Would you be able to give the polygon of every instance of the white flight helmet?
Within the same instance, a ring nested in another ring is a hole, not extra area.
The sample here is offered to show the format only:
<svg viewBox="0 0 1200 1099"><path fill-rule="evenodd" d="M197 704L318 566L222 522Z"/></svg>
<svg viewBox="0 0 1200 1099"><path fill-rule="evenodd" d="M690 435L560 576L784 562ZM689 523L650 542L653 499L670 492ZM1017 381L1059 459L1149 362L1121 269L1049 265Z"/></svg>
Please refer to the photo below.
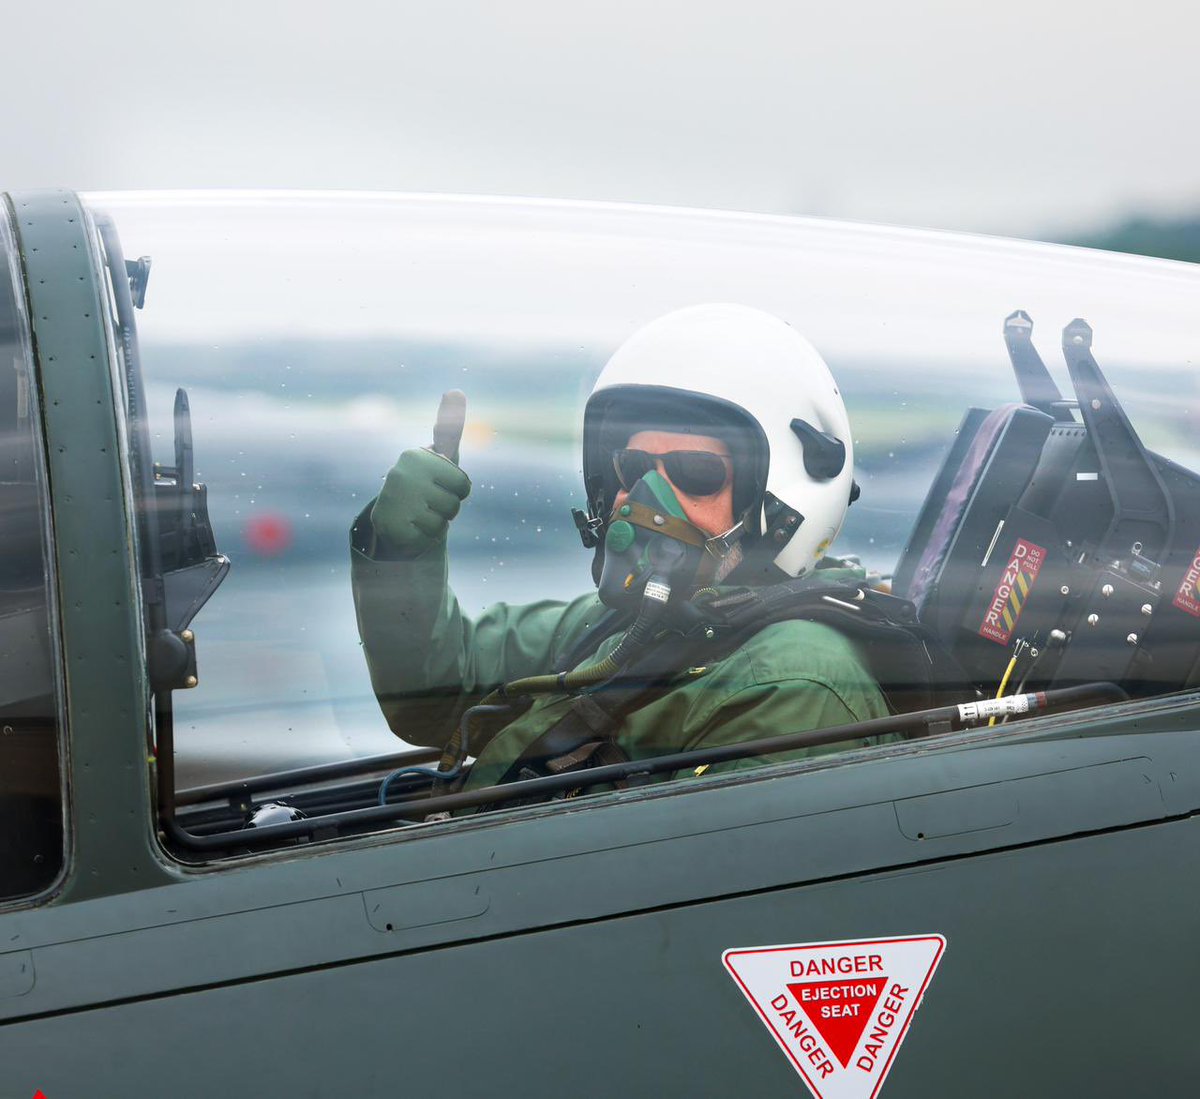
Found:
<svg viewBox="0 0 1200 1099"><path fill-rule="evenodd" d="M742 546L762 564L772 563L786 575L796 577L812 569L838 533L854 493L852 440L846 409L830 371L814 347L786 323L764 311L736 304L706 304L679 309L651 322L633 334L614 353L601 372L585 409L583 437L583 472L591 515L607 521L616 490L611 454L637 430L656 428L714 435L729 441L734 464L734 515L746 537Z"/></svg>

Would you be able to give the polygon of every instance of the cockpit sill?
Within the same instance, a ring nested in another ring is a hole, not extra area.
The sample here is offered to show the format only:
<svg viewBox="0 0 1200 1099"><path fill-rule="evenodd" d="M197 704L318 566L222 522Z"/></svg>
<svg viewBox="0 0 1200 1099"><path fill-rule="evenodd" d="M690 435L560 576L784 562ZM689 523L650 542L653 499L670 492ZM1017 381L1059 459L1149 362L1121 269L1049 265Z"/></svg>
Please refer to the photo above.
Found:
<svg viewBox="0 0 1200 1099"><path fill-rule="evenodd" d="M1129 733L1131 717L1138 732L1147 734L1146 721L1167 729L1178 714L1192 714L1200 694L1190 691L1153 700L1128 700L1120 688L1109 682L1045 692L1046 707L1083 706L1063 712L1039 714L1016 722L953 730L963 706L947 706L827 729L788 734L706 750L699 750L590 769L583 780L576 774L539 778L460 794L403 797L414 790L411 784L385 806L372 805L249 830L190 832L177 815L161 822L170 857L195 866L190 856L220 854L222 858L268 853L253 849L306 841L303 850L319 850L332 840L346 841L341 828L389 842L410 834L431 815L478 806L504 807L505 802L608 783L616 779L683 771L715 762L759 756L802 746L839 743L889 731L908 731L911 737L899 743L845 750L836 754L708 777L702 789L717 789L770 777L785 777L932 752L956 751L1006 742L1017 743ZM430 760L433 750L418 751L261 776L249 781L179 791L175 804L196 814L223 804L241 820L254 803L252 794L276 792L258 804L268 804L284 796L303 803L295 787L308 786L311 794L328 796L337 789L328 784L339 777L378 775L401 764ZM605 797L636 800L699 792L697 784L676 781L605 793ZM546 815L579 804L574 796L519 809L522 818ZM438 827L491 824L489 816L471 815L452 822L440 819ZM345 792L360 797L379 788L377 777ZM295 845L284 848L291 855L302 853Z"/></svg>

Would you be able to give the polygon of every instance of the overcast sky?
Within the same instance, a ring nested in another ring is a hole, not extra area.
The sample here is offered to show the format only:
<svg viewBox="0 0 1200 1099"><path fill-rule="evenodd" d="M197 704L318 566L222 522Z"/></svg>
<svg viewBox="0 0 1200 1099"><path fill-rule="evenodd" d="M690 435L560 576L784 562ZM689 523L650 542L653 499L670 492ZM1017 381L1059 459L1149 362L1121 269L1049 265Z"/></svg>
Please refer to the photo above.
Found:
<svg viewBox="0 0 1200 1099"><path fill-rule="evenodd" d="M1029 234L1071 232L1133 212L1200 211L1200 144L1193 135L1200 101L1200 13L1180 0L973 3L956 0L868 3L665 0L509 0L406 3L128 0L8 5L5 14L3 189L63 185L84 189L208 187L352 188L537 195L818 214L902 224Z"/></svg>

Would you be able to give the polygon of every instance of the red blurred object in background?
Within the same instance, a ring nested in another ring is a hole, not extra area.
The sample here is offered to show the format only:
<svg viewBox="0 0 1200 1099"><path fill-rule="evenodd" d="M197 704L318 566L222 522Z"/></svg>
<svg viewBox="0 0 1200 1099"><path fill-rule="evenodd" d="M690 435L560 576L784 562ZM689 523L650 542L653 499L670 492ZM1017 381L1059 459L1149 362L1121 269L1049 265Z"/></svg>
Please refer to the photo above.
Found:
<svg viewBox="0 0 1200 1099"><path fill-rule="evenodd" d="M270 513L263 513L250 518L245 524L244 539L249 549L256 554L269 557L278 556L289 548L293 539L293 531L291 522L283 515Z"/></svg>

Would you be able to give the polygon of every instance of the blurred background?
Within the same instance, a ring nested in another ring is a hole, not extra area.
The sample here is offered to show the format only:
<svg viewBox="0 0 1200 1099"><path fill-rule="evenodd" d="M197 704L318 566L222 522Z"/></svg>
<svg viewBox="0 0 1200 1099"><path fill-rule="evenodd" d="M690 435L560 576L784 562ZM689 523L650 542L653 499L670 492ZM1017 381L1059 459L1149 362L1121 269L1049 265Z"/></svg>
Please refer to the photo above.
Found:
<svg viewBox="0 0 1200 1099"><path fill-rule="evenodd" d="M54 5L9 5L5 13L4 187L65 186L81 189L264 187L436 191L627 201L825 216L1058 240L1188 259L1200 259L1200 148L1189 131L1199 99L1194 55L1200 12L1175 0L1148 0L1133 7L1060 0L983 5L937 0L839 5L798 0L635 0L563 3L547 0L409 2L213 0L199 6L130 0L118 5L66 0Z"/></svg>

